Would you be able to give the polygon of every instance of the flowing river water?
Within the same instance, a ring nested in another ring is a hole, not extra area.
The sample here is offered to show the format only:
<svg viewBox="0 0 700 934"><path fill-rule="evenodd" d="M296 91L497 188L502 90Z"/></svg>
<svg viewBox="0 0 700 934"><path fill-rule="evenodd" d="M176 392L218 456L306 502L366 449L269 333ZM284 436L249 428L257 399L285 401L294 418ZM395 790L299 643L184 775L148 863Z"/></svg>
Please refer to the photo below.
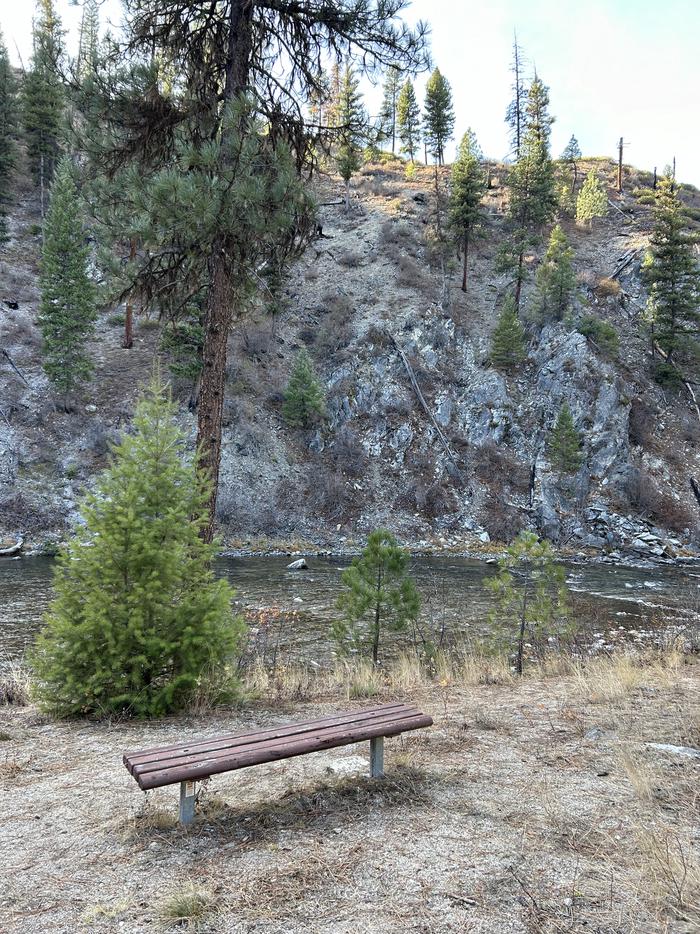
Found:
<svg viewBox="0 0 700 934"><path fill-rule="evenodd" d="M591 563L567 564L567 582L571 591L575 622L589 644L613 644L624 639L640 642L651 641L675 632L697 632L700 615L700 566L637 568ZM266 652L272 643L288 658L323 663L333 651L330 629L342 571L352 559L344 557L310 557L308 571L289 571L287 556L221 557L215 569L235 586L238 605L247 612L257 639L264 635ZM411 569L424 602L419 625L424 635L433 638L442 631L451 640L481 634L487 629L491 598L483 583L495 570L491 564L474 559L451 556L414 557ZM0 665L21 658L41 625L42 617L52 596L52 559L38 558L0 559ZM275 608L273 612L256 614L255 610Z"/></svg>

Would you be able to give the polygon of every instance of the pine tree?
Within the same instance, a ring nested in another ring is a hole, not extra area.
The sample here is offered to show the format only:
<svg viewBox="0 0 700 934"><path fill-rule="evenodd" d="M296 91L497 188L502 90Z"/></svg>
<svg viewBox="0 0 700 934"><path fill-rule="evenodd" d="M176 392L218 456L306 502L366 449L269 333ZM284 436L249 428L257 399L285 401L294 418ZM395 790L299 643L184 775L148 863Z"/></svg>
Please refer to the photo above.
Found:
<svg viewBox="0 0 700 934"><path fill-rule="evenodd" d="M414 87L410 79L407 79L400 92L397 105L397 131L401 146L401 152L409 157L411 164L415 163L415 155L419 148L421 129L421 112L416 96Z"/></svg>
<svg viewBox="0 0 700 934"><path fill-rule="evenodd" d="M362 151L368 132L368 119L363 103L363 96L359 89L359 80L351 66L347 65L343 71L337 110L339 136L338 151L336 160L338 171L345 184L345 207L348 212L350 208L350 184L352 177L362 165Z"/></svg>
<svg viewBox="0 0 700 934"><path fill-rule="evenodd" d="M606 190L592 169L586 177L576 200L576 220L580 223L590 224L595 217L602 217L606 215L608 208L608 200Z"/></svg>
<svg viewBox="0 0 700 934"><path fill-rule="evenodd" d="M217 550L198 537L205 520L209 485L186 453L186 435L175 423L176 410L157 375L137 406L132 430L113 451L111 463L80 507L82 522L77 525L58 563L55 575L55 597L46 616L46 627L38 639L33 660L41 706L61 716L131 714L143 717L160 716L183 708L203 681L219 674L234 651L242 631L241 621L232 615L230 585L215 578L211 566Z"/></svg>
<svg viewBox="0 0 700 934"><path fill-rule="evenodd" d="M397 121L397 113L398 101L401 90L401 72L396 68L389 68L385 79L382 103L379 114L380 141L391 141L391 153L396 153Z"/></svg>
<svg viewBox="0 0 700 934"><path fill-rule="evenodd" d="M7 221L7 211L10 198L10 185L16 163L17 153L16 141L17 133L17 92L15 79L1 32L0 33L0 247L8 240Z"/></svg>
<svg viewBox="0 0 700 934"><path fill-rule="evenodd" d="M568 634L570 609L568 605L565 570L556 562L553 548L548 542L540 541L534 533L523 530L498 562L499 571L495 576L486 580L485 586L494 595L496 606L489 618L490 629L494 636L503 640L507 646L512 646L515 629L515 670L519 676L523 673L526 647L528 643L541 652L558 636Z"/></svg>
<svg viewBox="0 0 700 934"><path fill-rule="evenodd" d="M555 121L548 113L549 99L548 89L536 75L529 89L525 111L526 123L520 146L520 155L508 177L507 183L510 191L509 213L512 229L509 238L501 249L499 265L502 271L510 271L515 275L515 307L519 309L521 292L526 272L524 261L526 249L538 242L539 229L552 219L557 206L556 185L550 151L551 124Z"/></svg>
<svg viewBox="0 0 700 934"><path fill-rule="evenodd" d="M654 219L648 255L643 265L643 275L649 291L647 313L652 325L654 339L665 354L667 366L680 361L696 363L700 358L700 269L693 249L699 238L688 233L687 222L674 178L669 170L658 183L655 195Z"/></svg>
<svg viewBox="0 0 700 934"><path fill-rule="evenodd" d="M524 77L524 70L525 62L522 50L517 41L517 36L514 32L513 47L513 56L511 66L511 72L513 76L512 92L513 96L506 113L506 122L511 130L512 152L518 160L521 153L521 147L526 125L525 107L527 102L528 92Z"/></svg>
<svg viewBox="0 0 700 934"><path fill-rule="evenodd" d="M318 129L326 128L332 125L332 108L331 77L325 70L319 78L318 86L310 89L309 96L309 111L312 122L315 123Z"/></svg>
<svg viewBox="0 0 700 934"><path fill-rule="evenodd" d="M575 473L581 466L583 459L581 448L581 437L577 431L568 405L563 403L559 412L556 423L549 436L548 447L549 459L555 470L561 473Z"/></svg>
<svg viewBox="0 0 700 934"><path fill-rule="evenodd" d="M461 140L456 160L452 167L452 180L449 211L449 223L461 246L463 257L462 291L466 292L467 286L468 256L470 241L483 222L483 210L481 201L486 189L486 177L480 163L481 151L473 131L469 128Z"/></svg>
<svg viewBox="0 0 700 934"><path fill-rule="evenodd" d="M80 29L77 67L78 77L83 80L89 75L94 73L97 67L99 48L99 11L98 0L84 0Z"/></svg>
<svg viewBox="0 0 700 934"><path fill-rule="evenodd" d="M516 311L514 297L509 294L505 300L497 323L492 335L490 361L492 366L506 370L513 369L523 362L526 356L525 347L525 333Z"/></svg>
<svg viewBox="0 0 700 934"><path fill-rule="evenodd" d="M36 184L40 187L42 218L45 210L45 194L51 181L60 156L61 125L64 102L64 92L60 77L60 69L63 53L63 33L53 0L38 0L38 16L34 23L33 38L33 54L30 68L23 85L23 116L31 171Z"/></svg>
<svg viewBox="0 0 700 934"><path fill-rule="evenodd" d="M322 387L315 374L312 363L306 351L302 349L297 356L284 396L282 411L283 416L290 426L306 428L310 427L325 415L325 401Z"/></svg>
<svg viewBox="0 0 700 934"><path fill-rule="evenodd" d="M436 67L427 82L426 90L423 127L427 148L439 165L444 165L444 149L447 142L452 138L455 121L450 84Z"/></svg>
<svg viewBox="0 0 700 934"><path fill-rule="evenodd" d="M194 295L203 295L204 327L197 435L203 466L212 481L206 537L212 535L221 454L223 409L229 340L236 321L243 321L258 296L260 268L281 268L309 244L316 230L315 209L304 180L318 156L317 134L300 105L319 91L326 64L341 51L360 75L393 66L412 73L427 67L427 25L419 21L413 29L400 22L407 0L379 4L344 0L312 4L245 0L196 4L130 0L116 76L102 68L95 84L99 92L99 134L78 144L88 155L90 174L99 181L109 175L112 184L95 189L101 222L115 243L136 239L140 247L127 279L116 270L118 296L134 290L146 310L155 307L173 315ZM165 62L178 79L168 89L159 82L157 61ZM119 185L119 203L112 197Z"/></svg>
<svg viewBox="0 0 700 934"><path fill-rule="evenodd" d="M582 153L578 141L573 134L568 143L561 156L561 161L570 167L572 176L571 183L571 189L572 196L575 192L578 176L578 161L582 158Z"/></svg>
<svg viewBox="0 0 700 934"><path fill-rule="evenodd" d="M41 299L39 322L43 339L43 367L55 390L63 396L66 409L68 409L70 396L92 375L92 362L86 347L86 342L92 332L96 313L95 305L96 301L95 289L87 271L89 252L81 219L78 192L72 177L70 163L65 159L58 167L52 187L50 203L45 221L40 273Z"/></svg>
<svg viewBox="0 0 700 934"><path fill-rule="evenodd" d="M552 230L544 259L536 273L537 293L535 303L535 318L539 324L548 319L562 320L570 307L576 283L576 276L572 264L574 253L562 228L557 224Z"/></svg>
<svg viewBox="0 0 700 934"><path fill-rule="evenodd" d="M408 572L410 554L399 546L394 536L386 530L378 529L369 535L367 544L362 553L342 575L342 582L346 590L337 601L344 618L333 623L333 633L339 643L359 648L369 635L374 665L378 662L382 629L387 628L396 632L404 631L409 623L417 618L420 605L420 598L413 581ZM369 633L363 625L363 621L369 624Z"/></svg>

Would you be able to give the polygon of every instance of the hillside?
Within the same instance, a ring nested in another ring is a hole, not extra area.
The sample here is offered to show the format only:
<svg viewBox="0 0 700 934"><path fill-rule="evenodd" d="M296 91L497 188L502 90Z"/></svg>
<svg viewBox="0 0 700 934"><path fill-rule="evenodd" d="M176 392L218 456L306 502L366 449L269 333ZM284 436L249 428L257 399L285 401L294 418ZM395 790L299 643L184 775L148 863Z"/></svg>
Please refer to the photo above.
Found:
<svg viewBox="0 0 700 934"><path fill-rule="evenodd" d="M606 160L583 160L609 182L612 208L590 231L562 222L574 250L579 290L573 322L548 324L529 344L527 361L512 378L488 366L489 338L508 281L493 271L506 208L503 167L496 168L487 197L489 227L472 252L469 291L461 293L459 269L451 269L449 296L443 294L441 271L431 261L430 238L435 219L433 169L420 169L407 181L403 162L368 164L355 181L352 211L344 213L340 183L326 176L316 183L323 232L291 271L275 315L265 308L238 323L231 342L218 521L226 546L263 548L297 541L335 548L350 547L379 523L414 547L473 548L510 540L521 527L536 528L564 548L659 558L687 553L695 542L698 509L688 481L699 469L700 422L688 393L664 390L650 378L649 340L641 321L645 297L638 272L651 225L647 194L649 177L628 168L622 197L613 190L614 166ZM121 349L121 310L103 310L94 342L96 377L77 411L56 411L41 364L37 314L38 203L28 183L20 180L11 242L0 264L4 392L0 406L0 533L10 539L21 533L35 547L51 547L74 518L78 496L104 464L110 444L128 424L138 386L148 378L159 342L157 321L139 316L134 349ZM298 348L306 345L327 392L327 417L321 429L310 432L286 427L281 415L281 398ZM560 479L547 460L546 436L565 400L585 438L585 464L571 481ZM620 354L608 354L573 326L581 313L592 313L613 324L620 336ZM194 440L195 418L187 409L188 386L175 386ZM696 214L698 193L687 188L683 196ZM636 251L617 279L609 277ZM420 403L409 369L427 405Z"/></svg>

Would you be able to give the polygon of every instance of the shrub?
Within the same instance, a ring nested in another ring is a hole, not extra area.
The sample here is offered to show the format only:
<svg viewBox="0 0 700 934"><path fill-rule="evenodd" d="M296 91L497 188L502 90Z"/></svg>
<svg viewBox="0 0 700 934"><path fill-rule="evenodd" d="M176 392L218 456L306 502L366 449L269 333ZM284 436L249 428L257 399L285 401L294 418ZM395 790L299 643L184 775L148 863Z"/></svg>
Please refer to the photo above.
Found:
<svg viewBox="0 0 700 934"><path fill-rule="evenodd" d="M526 520L522 511L505 502L502 495L489 493L483 507L481 523L492 541L508 544L514 540L526 526Z"/></svg>
<svg viewBox="0 0 700 934"><path fill-rule="evenodd" d="M344 426L337 434L332 450L336 468L343 473L350 477L357 477L365 474L367 463L367 458L365 450L356 434L349 426Z"/></svg>
<svg viewBox="0 0 700 934"><path fill-rule="evenodd" d="M621 287L618 281L609 277L603 277L595 284L595 291L598 298L603 299L611 297L618 297L621 292Z"/></svg>
<svg viewBox="0 0 700 934"><path fill-rule="evenodd" d="M475 452L475 462L474 471L479 479L499 490L509 487L518 492L523 493L529 491L530 477L530 468L492 441L488 441Z"/></svg>
<svg viewBox="0 0 700 934"><path fill-rule="evenodd" d="M580 333L594 341L602 351L612 356L618 355L619 347L619 337L617 332L613 325L606 321L594 315L586 315L577 323L577 329Z"/></svg>
<svg viewBox="0 0 700 934"><path fill-rule="evenodd" d="M643 448L650 448L654 438L654 418L657 413L643 399L636 397L631 401L628 426L628 435L630 442Z"/></svg>
<svg viewBox="0 0 700 934"><path fill-rule="evenodd" d="M59 559L55 574L55 596L32 655L38 697L43 707L59 715L131 713L140 716L160 716L187 705L205 675L222 667L236 647L242 624L231 613L232 590L225 581L215 579L211 566L217 546L204 543L198 534L205 522L209 487L191 460L184 459L186 436L174 423L175 409L156 376L136 409L133 435L127 435L114 450L113 461L98 481L96 492L88 495L81 506L83 523L77 527Z"/></svg>
<svg viewBox="0 0 700 934"><path fill-rule="evenodd" d="M683 382L681 375L676 367L662 360L654 363L653 370L653 377L656 383L665 389L676 391L680 390Z"/></svg>

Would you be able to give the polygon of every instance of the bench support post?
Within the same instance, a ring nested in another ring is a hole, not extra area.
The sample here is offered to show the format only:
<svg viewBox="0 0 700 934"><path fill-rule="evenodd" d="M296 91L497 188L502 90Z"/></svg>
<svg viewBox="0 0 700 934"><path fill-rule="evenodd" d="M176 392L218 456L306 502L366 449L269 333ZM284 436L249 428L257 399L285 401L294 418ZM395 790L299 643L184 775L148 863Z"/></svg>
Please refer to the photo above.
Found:
<svg viewBox="0 0 700 934"><path fill-rule="evenodd" d="M182 825L188 825L193 821L195 812L196 793L195 782L190 782L182 781L180 785L179 820Z"/></svg>
<svg viewBox="0 0 700 934"><path fill-rule="evenodd" d="M379 737L370 739L370 777L382 777L384 774L384 737Z"/></svg>

